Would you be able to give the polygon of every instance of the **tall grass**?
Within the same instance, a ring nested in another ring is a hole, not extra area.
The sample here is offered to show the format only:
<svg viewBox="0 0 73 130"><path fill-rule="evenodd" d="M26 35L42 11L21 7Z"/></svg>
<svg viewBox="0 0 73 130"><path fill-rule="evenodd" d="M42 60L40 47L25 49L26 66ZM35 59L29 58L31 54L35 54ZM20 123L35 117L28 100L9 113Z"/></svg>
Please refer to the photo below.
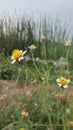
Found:
<svg viewBox="0 0 73 130"><path fill-rule="evenodd" d="M65 26L61 24L60 20L58 18L54 24L53 23L48 17L44 16L45 17L41 17L37 20L32 19L34 18L27 18L24 14L23 16L19 18L17 16L15 19L10 17L4 17L0 18L0 52L4 51L5 55L10 55L13 49L17 48L21 49L25 49L32 44L35 44L38 48L35 54L35 55L40 57L41 58L42 58L41 54L42 48L42 44L40 40L41 33L42 34L44 34L46 38L45 43L46 49L46 53L47 59L56 59L60 58L60 57L65 55L65 49L63 45L64 41L67 40L68 40L69 34L69 33ZM72 55L72 47L71 49L71 55L70 53L69 57L72 61L73 58Z"/></svg>

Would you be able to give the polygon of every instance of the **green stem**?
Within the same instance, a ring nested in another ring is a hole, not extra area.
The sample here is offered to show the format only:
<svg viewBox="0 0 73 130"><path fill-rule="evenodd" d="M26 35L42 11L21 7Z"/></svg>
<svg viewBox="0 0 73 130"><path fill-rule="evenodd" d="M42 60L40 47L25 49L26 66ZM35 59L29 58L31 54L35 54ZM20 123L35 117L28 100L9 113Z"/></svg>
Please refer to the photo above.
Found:
<svg viewBox="0 0 73 130"><path fill-rule="evenodd" d="M62 130L66 130L66 127L64 114L64 107L62 105L62 115L63 127L64 129Z"/></svg>
<svg viewBox="0 0 73 130"><path fill-rule="evenodd" d="M46 48L45 43L43 43L44 53L43 51L45 60L47 59L46 52Z"/></svg>
<svg viewBox="0 0 73 130"><path fill-rule="evenodd" d="M35 62L34 59L33 52L32 55L33 64L36 70L40 77L42 75Z"/></svg>
<svg viewBox="0 0 73 130"><path fill-rule="evenodd" d="M67 70L69 74L69 64L68 60L69 56L69 48L67 48L66 58L67 60Z"/></svg>
<svg viewBox="0 0 73 130"><path fill-rule="evenodd" d="M11 126L13 126L17 124L24 124L22 122L18 122L14 121L16 122L11 123L2 129L0 130L5 130Z"/></svg>
<svg viewBox="0 0 73 130"><path fill-rule="evenodd" d="M48 121L49 119L51 129L53 130L52 122L50 116L48 112L48 110L51 110L50 106L48 106L47 97L46 91L44 87L44 85L41 81L40 83L41 85L43 90L45 103L46 110L48 114ZM38 68L35 63L33 53L32 54L33 62L34 66L37 71L37 72L41 77L41 74ZM49 77L48 78L49 75L48 64L46 60L47 69L48 73L48 77L46 73L47 82ZM46 59L46 50L44 45L45 57L45 61Z"/></svg>
<svg viewBox="0 0 73 130"><path fill-rule="evenodd" d="M18 71L18 73L16 81L14 88L15 88L18 82L21 72L21 68L19 68Z"/></svg>
<svg viewBox="0 0 73 130"><path fill-rule="evenodd" d="M45 103L46 111L48 115L48 118L49 124L51 128L51 130L53 130L53 126L52 123L51 118L48 111L52 110L50 109L52 108L48 105L47 98L46 90L43 83L41 83L41 86L43 90Z"/></svg>

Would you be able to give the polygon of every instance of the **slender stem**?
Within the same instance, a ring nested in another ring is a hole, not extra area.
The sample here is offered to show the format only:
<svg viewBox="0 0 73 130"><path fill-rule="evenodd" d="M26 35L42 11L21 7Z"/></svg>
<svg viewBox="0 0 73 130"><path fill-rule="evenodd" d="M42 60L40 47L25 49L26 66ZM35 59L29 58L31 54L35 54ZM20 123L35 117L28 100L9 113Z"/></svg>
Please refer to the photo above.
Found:
<svg viewBox="0 0 73 130"><path fill-rule="evenodd" d="M48 112L48 110L51 110L51 108L48 104L47 100L47 96L45 88L43 83L41 81L40 83L44 93L44 97L46 110L48 114L48 121L49 119L51 129L53 130L53 128L51 118ZM33 63L35 67L35 69L36 69L38 74L41 76L41 74L38 68L35 63L33 54L32 52ZM48 74L49 76L49 71L48 68L49 70L48 65L47 60L46 63ZM45 44L44 46L45 57L45 61L46 59L46 53ZM46 73L46 78L49 78L47 75ZM48 80L47 79L47 81L48 81Z"/></svg>
<svg viewBox="0 0 73 130"><path fill-rule="evenodd" d="M45 61L47 59L46 52L46 47L44 42L43 44L44 51L44 55Z"/></svg>
<svg viewBox="0 0 73 130"><path fill-rule="evenodd" d="M8 126L13 126L17 124L24 124L21 122L14 121L16 122L11 123L2 129L0 130L6 130L6 129L10 127Z"/></svg>
<svg viewBox="0 0 73 130"><path fill-rule="evenodd" d="M44 59L45 57L47 71L46 70L47 74L46 72L47 83L49 83L48 80L50 76L48 64L46 52L46 47L45 43L43 43L44 53Z"/></svg>
<svg viewBox="0 0 73 130"><path fill-rule="evenodd" d="M26 69L27 67L28 73L29 71L31 75L36 79L40 81L38 77L33 73L32 72L30 68L25 64Z"/></svg>
<svg viewBox="0 0 73 130"><path fill-rule="evenodd" d="M62 130L66 130L66 127L64 114L64 107L62 105L62 117L63 125L64 129Z"/></svg>
<svg viewBox="0 0 73 130"><path fill-rule="evenodd" d="M21 68L19 68L18 71L18 73L16 81L14 88L15 88L18 82L21 72Z"/></svg>
<svg viewBox="0 0 73 130"><path fill-rule="evenodd" d="M32 52L32 54L33 64L36 70L39 75L40 77L41 75L41 73L36 64L34 60L34 57Z"/></svg>
<svg viewBox="0 0 73 130"><path fill-rule="evenodd" d="M66 58L67 60L67 70L69 74L69 64L68 60L69 54L69 48L67 48Z"/></svg>

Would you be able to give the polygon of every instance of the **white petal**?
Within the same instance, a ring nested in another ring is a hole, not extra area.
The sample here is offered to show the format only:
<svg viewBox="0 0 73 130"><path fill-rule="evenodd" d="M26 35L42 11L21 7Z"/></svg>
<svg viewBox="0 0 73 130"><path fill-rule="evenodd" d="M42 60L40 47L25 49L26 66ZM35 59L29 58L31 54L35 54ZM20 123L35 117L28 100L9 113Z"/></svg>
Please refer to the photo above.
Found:
<svg viewBox="0 0 73 130"><path fill-rule="evenodd" d="M18 59L19 62L25 58L23 57L22 57Z"/></svg>
<svg viewBox="0 0 73 130"><path fill-rule="evenodd" d="M24 53L22 52L24 51L20 50L21 53Z"/></svg>
<svg viewBox="0 0 73 130"><path fill-rule="evenodd" d="M14 58L15 57L11 56L11 59L14 60Z"/></svg>
<svg viewBox="0 0 73 130"><path fill-rule="evenodd" d="M61 87L63 85L59 83L57 84Z"/></svg>
<svg viewBox="0 0 73 130"><path fill-rule="evenodd" d="M63 88L68 88L69 86L68 85L64 85Z"/></svg>
<svg viewBox="0 0 73 130"><path fill-rule="evenodd" d="M68 78L67 83L70 83L70 79L69 80Z"/></svg>
<svg viewBox="0 0 73 130"><path fill-rule="evenodd" d="M17 61L15 59L11 62L13 64Z"/></svg>
<svg viewBox="0 0 73 130"><path fill-rule="evenodd" d="M25 51L21 54L23 55L28 51Z"/></svg>
<svg viewBox="0 0 73 130"><path fill-rule="evenodd" d="M59 82L60 80L61 79L56 79L56 82Z"/></svg>

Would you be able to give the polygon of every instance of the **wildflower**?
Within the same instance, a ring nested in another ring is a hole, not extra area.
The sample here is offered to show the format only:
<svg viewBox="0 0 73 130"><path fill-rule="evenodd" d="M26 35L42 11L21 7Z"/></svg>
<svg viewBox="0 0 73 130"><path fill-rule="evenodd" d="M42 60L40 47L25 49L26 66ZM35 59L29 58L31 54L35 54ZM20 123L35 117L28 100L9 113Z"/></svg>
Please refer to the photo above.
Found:
<svg viewBox="0 0 73 130"><path fill-rule="evenodd" d="M3 101L4 99L1 95L0 97L0 101Z"/></svg>
<svg viewBox="0 0 73 130"><path fill-rule="evenodd" d="M45 40L46 37L42 34L40 38L42 42L44 40Z"/></svg>
<svg viewBox="0 0 73 130"><path fill-rule="evenodd" d="M4 109L1 109L0 111L3 112L4 112Z"/></svg>
<svg viewBox="0 0 73 130"><path fill-rule="evenodd" d="M26 118L28 116L28 112L23 111L21 114L22 118Z"/></svg>
<svg viewBox="0 0 73 130"><path fill-rule="evenodd" d="M64 45L68 48L70 45L71 47L71 42L70 41L66 41Z"/></svg>
<svg viewBox="0 0 73 130"><path fill-rule="evenodd" d="M56 80L58 84L61 88L68 88L68 83L70 83L70 79L67 79L63 77L59 78L61 79L56 79Z"/></svg>
<svg viewBox="0 0 73 130"><path fill-rule="evenodd" d="M24 104L23 103L19 103L18 106L19 109L23 109L24 108Z"/></svg>
<svg viewBox="0 0 73 130"><path fill-rule="evenodd" d="M67 99L66 95L62 94L61 94L58 96L61 103L62 105L63 103L63 105L67 103Z"/></svg>
<svg viewBox="0 0 73 130"><path fill-rule="evenodd" d="M20 130L26 130L24 128L20 128Z"/></svg>
<svg viewBox="0 0 73 130"><path fill-rule="evenodd" d="M71 121L70 123L69 121L69 126L73 127L73 121Z"/></svg>
<svg viewBox="0 0 73 130"><path fill-rule="evenodd" d="M32 51L36 49L36 46L33 44L27 48L31 49L29 50Z"/></svg>
<svg viewBox="0 0 73 130"><path fill-rule="evenodd" d="M70 108L67 108L66 111L66 113L68 116L72 114L71 113Z"/></svg>
<svg viewBox="0 0 73 130"><path fill-rule="evenodd" d="M24 54L28 51L24 51L17 49L13 50L12 53L11 60L12 58L12 64L16 62L17 61L18 62L22 62L20 61L24 60Z"/></svg>

